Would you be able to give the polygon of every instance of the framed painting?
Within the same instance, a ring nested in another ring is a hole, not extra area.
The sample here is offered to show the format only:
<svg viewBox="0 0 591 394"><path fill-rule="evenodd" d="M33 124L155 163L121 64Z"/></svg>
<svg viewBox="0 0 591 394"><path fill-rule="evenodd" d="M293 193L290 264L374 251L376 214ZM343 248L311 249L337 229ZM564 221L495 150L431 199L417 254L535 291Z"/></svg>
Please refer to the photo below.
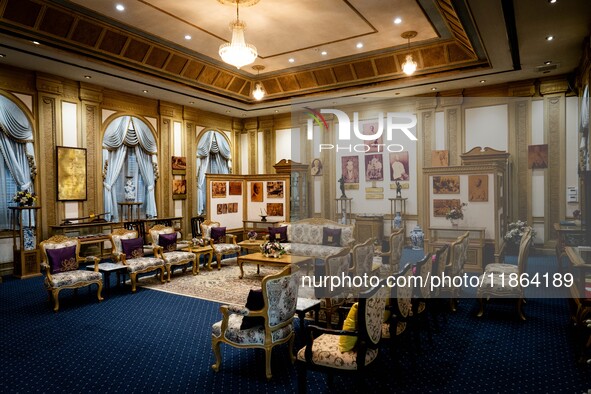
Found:
<svg viewBox="0 0 591 394"><path fill-rule="evenodd" d="M174 156L172 156L172 174L175 175L185 175L186 173L186 157Z"/></svg>
<svg viewBox="0 0 591 394"><path fill-rule="evenodd" d="M266 207L267 215L270 216L283 216L283 203L267 203L267 209Z"/></svg>
<svg viewBox="0 0 591 394"><path fill-rule="evenodd" d="M461 202L460 199L433 199L433 216L438 217L446 217L446 214L452 209L461 206Z"/></svg>
<svg viewBox="0 0 591 394"><path fill-rule="evenodd" d="M433 176L433 194L460 194L460 177L456 175L451 175L449 176Z"/></svg>
<svg viewBox="0 0 591 394"><path fill-rule="evenodd" d="M377 181L383 181L383 154L372 154L365 156L365 178L366 182Z"/></svg>
<svg viewBox="0 0 591 394"><path fill-rule="evenodd" d="M484 174L482 175L471 175L468 177L469 195L469 202L488 202L488 175Z"/></svg>
<svg viewBox="0 0 591 394"><path fill-rule="evenodd" d="M263 183L261 182L252 182L251 185L251 202L263 202Z"/></svg>
<svg viewBox="0 0 591 394"><path fill-rule="evenodd" d="M528 145L528 169L544 169L548 167L548 144L543 144L539 145Z"/></svg>
<svg viewBox="0 0 591 394"><path fill-rule="evenodd" d="M212 198L222 198L226 197L226 182L219 182L215 181L211 183L212 185Z"/></svg>
<svg viewBox="0 0 591 394"><path fill-rule="evenodd" d="M345 183L359 183L359 158L356 156L343 156L341 159L342 172L342 176Z"/></svg>
<svg viewBox="0 0 591 394"><path fill-rule="evenodd" d="M87 152L85 148L74 148L70 147L56 146L56 159L57 201L82 201L87 200L87 179L86 175L87 165Z"/></svg>
<svg viewBox="0 0 591 394"><path fill-rule="evenodd" d="M229 195L242 195L242 182L238 181L230 181L229 184Z"/></svg>
<svg viewBox="0 0 591 394"><path fill-rule="evenodd" d="M186 199L186 180L184 179L173 179L172 182L172 196L173 200Z"/></svg>
<svg viewBox="0 0 591 394"><path fill-rule="evenodd" d="M391 181L405 181L409 180L409 151L402 151L400 152L390 152L389 156L390 166L391 167L390 178Z"/></svg>
<svg viewBox="0 0 591 394"><path fill-rule="evenodd" d="M432 167L445 167L449 166L449 154L448 150L433 150L432 153L431 163Z"/></svg>
<svg viewBox="0 0 591 394"><path fill-rule="evenodd" d="M270 181L268 182L267 183L267 198L283 198L284 196L284 185L283 181Z"/></svg>

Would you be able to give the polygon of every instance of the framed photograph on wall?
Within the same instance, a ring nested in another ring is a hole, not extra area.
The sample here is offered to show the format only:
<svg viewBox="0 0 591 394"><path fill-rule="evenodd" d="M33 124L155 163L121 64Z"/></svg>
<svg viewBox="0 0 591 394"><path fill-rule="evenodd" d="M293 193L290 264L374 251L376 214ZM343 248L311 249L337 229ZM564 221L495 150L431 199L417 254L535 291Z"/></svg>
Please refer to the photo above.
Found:
<svg viewBox="0 0 591 394"><path fill-rule="evenodd" d="M173 200L186 199L186 180L184 179L173 179L172 182L172 196Z"/></svg>
<svg viewBox="0 0 591 394"><path fill-rule="evenodd" d="M251 185L251 202L263 202L263 183L261 182L252 182Z"/></svg>
<svg viewBox="0 0 591 394"><path fill-rule="evenodd" d="M404 181L409 180L409 151L402 151L400 152L392 152L389 154L390 168L391 166L390 177L390 181Z"/></svg>
<svg viewBox="0 0 591 394"><path fill-rule="evenodd" d="M366 144L371 148L366 152L379 152L380 150L379 145L383 145L383 133L379 138L361 142ZM375 135L378 129L378 122L373 122L369 123L365 123L362 128L362 135Z"/></svg>
<svg viewBox="0 0 591 394"><path fill-rule="evenodd" d="M229 195L242 195L242 182L233 181L229 181Z"/></svg>
<svg viewBox="0 0 591 394"><path fill-rule="evenodd" d="M469 202L488 202L488 175L471 175L468 177L469 195Z"/></svg>
<svg viewBox="0 0 591 394"><path fill-rule="evenodd" d="M172 166L172 174L175 175L185 175L186 173L186 157L174 156L173 155L171 160Z"/></svg>
<svg viewBox="0 0 591 394"><path fill-rule="evenodd" d="M321 176L323 172L323 165L322 161L318 158L315 158L312 162L310 169L311 175L314 176Z"/></svg>
<svg viewBox="0 0 591 394"><path fill-rule="evenodd" d="M267 184L267 198L283 198L284 196L284 186L283 181L268 181Z"/></svg>
<svg viewBox="0 0 591 394"><path fill-rule="evenodd" d="M438 217L446 217L446 214L452 209L461 206L461 202L460 199L433 199L433 216Z"/></svg>
<svg viewBox="0 0 591 394"><path fill-rule="evenodd" d="M366 182L377 181L383 181L383 154L371 154L365 156L365 178Z"/></svg>
<svg viewBox="0 0 591 394"><path fill-rule="evenodd" d="M226 182L225 182L213 181L215 182L211 182L212 188L211 195L212 193L212 198L222 198L226 197Z"/></svg>
<svg viewBox="0 0 591 394"><path fill-rule="evenodd" d="M359 183L359 158L356 156L344 156L341 158L342 170L342 174L344 183Z"/></svg>
<svg viewBox="0 0 591 394"><path fill-rule="evenodd" d="M544 169L548 167L548 144L542 144L540 145L528 145L528 169Z"/></svg>
<svg viewBox="0 0 591 394"><path fill-rule="evenodd" d="M433 194L460 194L460 177L456 175L451 175L449 176L433 176Z"/></svg>
<svg viewBox="0 0 591 394"><path fill-rule="evenodd" d="M87 152L85 148L74 148L70 147L56 146L56 161L57 201L83 201L87 200L87 178L86 174L87 166Z"/></svg>
<svg viewBox="0 0 591 394"><path fill-rule="evenodd" d="M267 203L267 209L266 207L267 215L268 216L283 216L283 203Z"/></svg>

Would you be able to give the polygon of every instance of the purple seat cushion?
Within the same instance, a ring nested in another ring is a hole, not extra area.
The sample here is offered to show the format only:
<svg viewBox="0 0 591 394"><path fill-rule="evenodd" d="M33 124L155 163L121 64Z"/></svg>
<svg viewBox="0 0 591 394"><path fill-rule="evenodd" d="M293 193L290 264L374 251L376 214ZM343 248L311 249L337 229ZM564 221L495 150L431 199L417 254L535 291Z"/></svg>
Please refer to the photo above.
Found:
<svg viewBox="0 0 591 394"><path fill-rule="evenodd" d="M340 246L341 236L342 229L334 229L326 227L323 227L323 239L322 243L323 245L332 246Z"/></svg>
<svg viewBox="0 0 591 394"><path fill-rule="evenodd" d="M247 301L245 307L252 311L256 311L261 310L264 306L264 301L263 296L262 289L251 289L248 294ZM241 325L240 329L243 330L262 325L264 325L264 319L262 316L258 316L254 317L244 316Z"/></svg>
<svg viewBox="0 0 591 394"><path fill-rule="evenodd" d="M53 274L74 270L78 269L78 263L76 259L76 244L71 246L57 249L46 249L50 271Z"/></svg>
<svg viewBox="0 0 591 394"><path fill-rule="evenodd" d="M286 242L288 242L287 230L287 226L282 226L280 227L268 227L269 235L269 239L273 241Z"/></svg>
<svg viewBox="0 0 591 394"><path fill-rule="evenodd" d="M211 237L214 241L214 243L225 243L226 229L226 227L212 227L211 230Z"/></svg>
<svg viewBox="0 0 591 394"><path fill-rule="evenodd" d="M144 256L143 247L144 242L142 237L131 239L122 239L121 242L122 247L122 251L125 255L127 259L142 257Z"/></svg>
<svg viewBox="0 0 591 394"><path fill-rule="evenodd" d="M176 243L177 239L177 235L175 231L174 233L166 234L159 234L158 239L158 245L164 248L164 252L176 251L177 245Z"/></svg>

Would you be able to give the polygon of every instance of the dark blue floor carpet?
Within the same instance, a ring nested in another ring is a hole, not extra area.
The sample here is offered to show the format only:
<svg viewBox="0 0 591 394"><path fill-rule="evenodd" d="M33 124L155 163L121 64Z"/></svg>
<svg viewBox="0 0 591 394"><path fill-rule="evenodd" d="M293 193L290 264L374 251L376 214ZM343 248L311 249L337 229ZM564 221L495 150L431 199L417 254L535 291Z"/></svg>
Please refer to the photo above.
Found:
<svg viewBox="0 0 591 394"><path fill-rule="evenodd" d="M21 280L6 278L0 286L0 392L36 392L63 393L94 392L293 392L297 391L296 371L288 359L286 345L273 351L273 379L268 383L264 376L264 352L255 350L238 350L222 344L223 361L220 373L214 373L210 367L214 361L210 339L211 325L221 317L216 303L141 288L133 295L128 287L113 287L100 304L96 299L96 291L62 291L59 313L52 313L40 278ZM584 393L591 388L591 371L588 366L577 364L566 298L540 299L529 298L525 308L528 319L525 323L516 319L512 305L501 303L489 306L483 319L475 317L477 303L471 298L461 299L457 313L449 314L430 344L423 338L420 352L407 345L394 357L384 348L368 372L365 384L367 391L385 390L404 393L472 393L477 392L562 393ZM354 381L348 377L335 377L333 390L328 389L326 375L308 372L308 389L312 392L351 392ZM529 267L551 267L556 268L553 257L531 257ZM405 250L405 258L414 259L410 251ZM416 354L416 362L411 362L410 351Z"/></svg>

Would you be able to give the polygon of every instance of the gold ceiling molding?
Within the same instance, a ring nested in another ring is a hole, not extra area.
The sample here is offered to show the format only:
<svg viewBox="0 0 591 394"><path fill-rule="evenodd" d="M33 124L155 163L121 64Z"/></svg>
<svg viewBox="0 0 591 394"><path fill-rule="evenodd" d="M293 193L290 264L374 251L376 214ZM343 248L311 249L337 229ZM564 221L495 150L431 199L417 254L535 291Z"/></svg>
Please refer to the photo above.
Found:
<svg viewBox="0 0 591 394"><path fill-rule="evenodd" d="M403 73L401 67L407 54L411 54L418 64L418 69L413 78L447 74L456 74L462 71L490 67L488 60L478 58L450 0L438 0L437 4L450 29L453 38L416 46L410 49L406 47L360 58L338 59L330 65L314 66L267 75L253 76L227 69L225 65L219 64L196 53L182 50L110 25L99 18L53 3L49 4L26 0L0 0L0 27L20 37L42 41L45 45L58 48L112 64L117 67L147 74L163 80L180 83L218 96L237 100L243 103L256 103L251 94L253 84L258 81L262 82L267 94L265 100L282 99L340 89L394 83L407 77ZM219 0L235 4L238 0Z"/></svg>

